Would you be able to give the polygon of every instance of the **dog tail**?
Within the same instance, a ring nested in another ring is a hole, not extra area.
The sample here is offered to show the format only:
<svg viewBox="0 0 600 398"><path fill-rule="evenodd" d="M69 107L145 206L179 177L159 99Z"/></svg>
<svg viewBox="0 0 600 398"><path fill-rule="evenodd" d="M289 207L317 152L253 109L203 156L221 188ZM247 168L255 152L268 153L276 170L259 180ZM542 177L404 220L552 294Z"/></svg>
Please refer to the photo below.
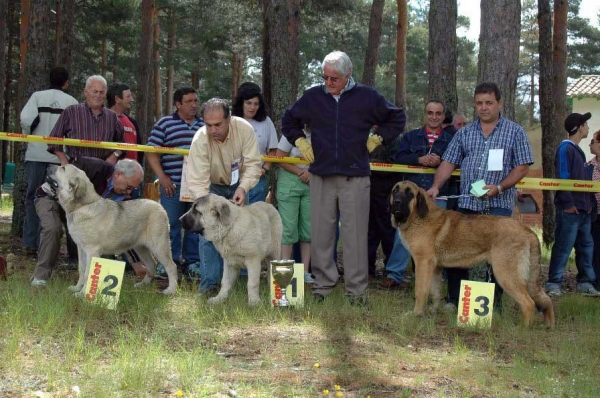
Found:
<svg viewBox="0 0 600 398"><path fill-rule="evenodd" d="M530 251L529 277L528 281L527 290L534 301L538 310L542 312L546 323L547 327L553 328L555 323L553 305L551 300L542 287L541 272L541 249L538 237L534 233L530 233L530 243L529 241Z"/></svg>

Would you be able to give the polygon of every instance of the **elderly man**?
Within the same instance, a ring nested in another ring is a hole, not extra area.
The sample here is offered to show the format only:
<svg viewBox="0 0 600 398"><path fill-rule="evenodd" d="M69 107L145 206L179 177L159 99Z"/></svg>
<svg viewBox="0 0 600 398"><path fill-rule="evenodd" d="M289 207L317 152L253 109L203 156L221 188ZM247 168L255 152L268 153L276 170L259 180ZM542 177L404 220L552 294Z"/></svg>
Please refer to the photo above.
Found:
<svg viewBox="0 0 600 398"><path fill-rule="evenodd" d="M65 108L69 106L78 104L78 101L66 92L69 84L69 73L64 67L55 67L50 72L50 79L51 89L35 92L21 111L21 123L23 134L31 134L37 136L48 136ZM25 156L25 165L27 173L27 185L25 205L25 220L23 230L23 243L28 253L34 254L38 247L40 230L39 219L35 210L34 201L35 193L39 186L45 182L46 170L49 164L60 164L60 159L55 155L48 153L46 143L27 143L27 150Z"/></svg>
<svg viewBox="0 0 600 398"><path fill-rule="evenodd" d="M31 286L45 286L57 262L59 253L62 233L62 225L66 223L64 210L57 201L50 185L46 182L36 191L35 207L40 219L41 231L40 242L38 250L38 260L32 276ZM103 197L115 201L123 201L140 197L140 185L143 180L143 169L139 163L133 160L127 159L120 160L115 166L96 158L89 158L81 157L74 160L73 165L83 170L90 179L97 193Z"/></svg>
<svg viewBox="0 0 600 398"><path fill-rule="evenodd" d="M170 154L147 153L146 158L160 182L160 202L166 211L169 219L172 257L185 276L189 278L197 277L199 257L198 248L199 242L198 235L188 231L184 232L182 241L180 217L190 209L191 203L180 200L181 183L184 160L184 155ZM189 149L195 134L204 124L201 118L197 117L198 109L198 96L194 88L188 87L180 87L175 91L173 96L176 112L161 118L154 125L147 145L183 149ZM156 275L160 278L167 278L166 273L161 264Z"/></svg>
<svg viewBox="0 0 600 398"><path fill-rule="evenodd" d="M94 141L117 142L123 142L124 130L115 113L104 107L107 90L107 82L102 76L94 75L87 79L84 91L85 103L69 106L60 116L50 135L52 137L69 138ZM62 144L59 145L48 145L48 151L56 155L59 159L62 165L68 164L70 159L81 157L99 158L113 165L124 156L123 151L101 148L68 146L65 150Z"/></svg>
<svg viewBox="0 0 600 398"><path fill-rule="evenodd" d="M370 195L370 176L369 153L383 140L384 145L393 142L404 129L406 117L403 111L387 101L373 88L355 83L352 77L352 63L347 54L335 50L326 56L323 62L323 84L309 89L287 110L282 120L282 134L299 149L305 159L311 163L309 170L312 176L310 186L311 210L311 259L315 282L313 288L313 298L317 301L324 300L338 282L339 277L336 265L333 261L336 233L338 208L340 213L344 254L344 270L346 294L350 304L366 305L365 295L368 282L368 261L367 238ZM312 134L312 145L307 142L303 129L305 125L310 127ZM373 125L378 125L377 135L368 135Z"/></svg>
<svg viewBox="0 0 600 398"><path fill-rule="evenodd" d="M461 114L455 114L453 118L452 124L457 131L464 127L467 124L465 115Z"/></svg>
<svg viewBox="0 0 600 398"><path fill-rule="evenodd" d="M202 109L202 114L205 125L195 135L190 150L187 171L187 179L189 186L189 190L196 199L209 193L213 193L232 200L236 204L240 206L247 204L249 199L247 195L250 189L255 186L262 174L261 163L257 140L252 125L242 118L230 115L230 109L225 100L214 98L204 103ZM217 291L223 272L223 261L212 243L200 236L201 278L199 289L200 293L210 295Z"/></svg>
<svg viewBox="0 0 600 398"><path fill-rule="evenodd" d="M501 116L502 101L500 90L495 83L485 82L476 86L474 94L474 103L478 118L472 123L459 130L453 138L443 156L428 194L435 199L455 168L460 165L461 173L461 194L467 195L474 184L482 180L487 194L480 198L472 196L459 198L458 211L467 214L486 214L511 217L513 211L516 191L515 184L528 174L529 166L533 161L533 155L527 135L521 126ZM450 268L448 272L448 303L445 309L457 311L461 279L468 279L468 269ZM500 309L502 289L496 283L496 295L495 306Z"/></svg>
<svg viewBox="0 0 600 398"><path fill-rule="evenodd" d="M128 114L131 109L134 99L129 86L123 83L115 83L108 87L107 96L107 104L109 109L116 113L119 120L124 128L124 142L131 144L143 144L137 121ZM126 151L125 157L142 163L144 152L132 151Z"/></svg>

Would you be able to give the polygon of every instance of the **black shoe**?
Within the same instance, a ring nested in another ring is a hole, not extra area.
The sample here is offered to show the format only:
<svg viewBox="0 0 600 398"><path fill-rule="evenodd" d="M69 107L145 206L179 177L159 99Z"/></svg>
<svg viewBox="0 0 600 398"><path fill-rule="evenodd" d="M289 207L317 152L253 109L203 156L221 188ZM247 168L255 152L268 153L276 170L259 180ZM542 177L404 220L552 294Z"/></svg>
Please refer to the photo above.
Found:
<svg viewBox="0 0 600 398"><path fill-rule="evenodd" d="M325 300L325 296L321 294L317 293L313 293L312 296L313 301L316 303L320 303L324 301Z"/></svg>

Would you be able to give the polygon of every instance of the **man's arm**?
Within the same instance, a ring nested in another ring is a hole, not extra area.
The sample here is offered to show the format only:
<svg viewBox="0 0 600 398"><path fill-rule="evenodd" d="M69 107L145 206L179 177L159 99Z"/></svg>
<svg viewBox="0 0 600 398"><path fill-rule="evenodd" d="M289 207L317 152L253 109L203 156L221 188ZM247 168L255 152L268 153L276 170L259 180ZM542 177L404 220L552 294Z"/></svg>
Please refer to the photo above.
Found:
<svg viewBox="0 0 600 398"><path fill-rule="evenodd" d="M176 188L173 183L170 177L166 174L162 168L160 161L160 153L146 152L146 158L147 162L150 166L158 178L161 185L165 193L169 198L175 194Z"/></svg>
<svg viewBox="0 0 600 398"><path fill-rule="evenodd" d="M456 166L455 164L446 161L442 161L435 174L433 183L431 187L427 192L429 196L433 199L435 199L439 193L440 188L450 177Z"/></svg>
<svg viewBox="0 0 600 398"><path fill-rule="evenodd" d="M38 114L37 106L36 93L34 93L30 98L22 110L20 116L21 125L23 134L32 134L31 127Z"/></svg>
<svg viewBox="0 0 600 398"><path fill-rule="evenodd" d="M512 169L510 173L501 181L499 185L501 186L502 191L506 190L510 188L515 185L528 174L529 168L529 164L520 165ZM499 194L499 190L498 186L489 184L483 187L485 189L489 189L487 196L489 197L493 197Z"/></svg>
<svg viewBox="0 0 600 398"><path fill-rule="evenodd" d="M188 158L188 163L186 168L188 189L194 198L197 199L208 194L209 193L211 168L210 159L208 155L208 138L206 135L206 128L204 127L197 131L192 142Z"/></svg>

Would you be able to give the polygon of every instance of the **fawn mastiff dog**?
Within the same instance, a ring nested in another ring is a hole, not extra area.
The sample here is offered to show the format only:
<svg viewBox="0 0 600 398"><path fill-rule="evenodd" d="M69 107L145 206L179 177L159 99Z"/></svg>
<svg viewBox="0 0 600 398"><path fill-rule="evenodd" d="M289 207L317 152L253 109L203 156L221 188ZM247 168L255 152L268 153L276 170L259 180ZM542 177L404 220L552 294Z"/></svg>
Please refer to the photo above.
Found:
<svg viewBox="0 0 600 398"><path fill-rule="evenodd" d="M536 305L543 313L546 325L551 327L555 324L552 302L543 289L540 281L541 267L541 253L539 240L531 230L512 218L484 215L467 215L439 208L425 192L412 182L402 181L394 186L390 195L391 217L392 225L398 229L402 242L415 260L416 285L414 313L423 314L430 289L432 290L435 309L439 304L441 293L441 268L468 268L484 262L490 263L497 281L500 285L519 305L523 314L525 325L530 325L536 312Z"/></svg>
<svg viewBox="0 0 600 398"><path fill-rule="evenodd" d="M223 274L219 293L207 301L211 304L216 304L225 301L239 274L240 268L246 268L248 275L248 301L250 305L260 304L259 287L261 264L267 261L280 259L282 232L282 223L278 211L270 204L263 202L259 202L243 207L238 206L223 197L209 193L208 195L198 198L188 212L181 217L182 225L184 229L200 233L208 240L212 242L224 261Z"/></svg>
<svg viewBox="0 0 600 398"><path fill-rule="evenodd" d="M123 253L133 248L150 271L137 286L148 284L151 280L156 267L156 259L163 265L168 275L169 283L163 294L174 294L177 289L177 268L171 257L168 216L160 203L145 199L117 202L103 198L97 194L92 183L83 171L72 165L52 166L48 171L47 181L56 192L59 203L65 211L69 231L78 248L79 276L77 284L68 288L81 295L89 275L92 257L98 257L103 254L116 254Z"/></svg>

